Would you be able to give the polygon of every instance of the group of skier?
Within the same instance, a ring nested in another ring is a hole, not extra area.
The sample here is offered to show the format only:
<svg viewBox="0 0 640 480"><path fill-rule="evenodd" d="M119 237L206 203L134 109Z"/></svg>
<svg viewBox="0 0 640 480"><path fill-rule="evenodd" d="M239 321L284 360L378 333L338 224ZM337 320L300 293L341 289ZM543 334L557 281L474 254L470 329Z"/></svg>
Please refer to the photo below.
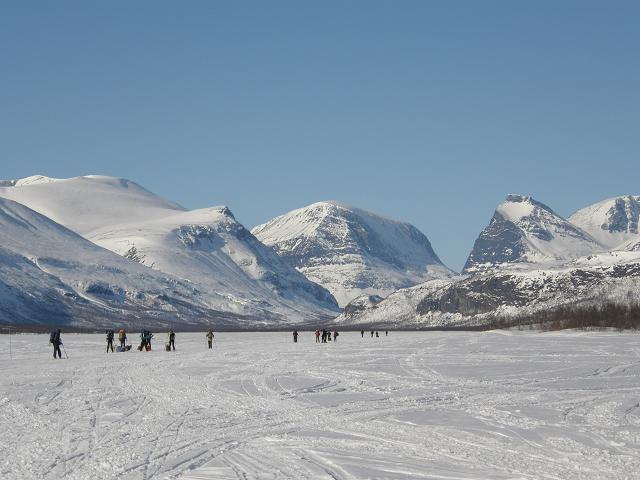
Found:
<svg viewBox="0 0 640 480"><path fill-rule="evenodd" d="M120 352L129 351L132 345L125 345L128 338L124 329L120 329L118 333L118 338L120 345L114 350L115 331L112 328L105 331L106 335L107 346L106 353L116 351ZM61 328L50 332L50 343L53 347L53 358L62 358L62 353L60 348L63 344L61 340ZM145 329L140 332L140 344L138 347L138 351L151 351L151 341L154 336L151 331ZM175 351L175 342L176 334L171 328L167 334L168 338L168 342L165 347L167 351L171 350ZM209 349L212 349L214 338L215 336L211 328L206 332L206 337Z"/></svg>
<svg viewBox="0 0 640 480"><path fill-rule="evenodd" d="M331 341L336 342L339 335L339 331L331 331L327 329L323 329L321 330L317 329L314 333L316 343L326 343ZM297 343L299 334L298 330L293 330L293 339L294 343ZM372 339L374 336L379 339L380 335L379 331L372 330L370 333ZM361 330L361 337L364 338L365 330ZM384 331L384 336L388 336L388 331Z"/></svg>
<svg viewBox="0 0 640 480"><path fill-rule="evenodd" d="M326 329L318 330L314 331L315 343L337 342L339 332ZM50 342L54 347L53 358L62 358L62 354L60 348L63 344L61 340L61 329L50 332ZM139 351L151 351L151 341L154 335L151 331L144 329L140 334L141 343L138 348ZM120 344L116 351L122 352L130 350L131 346L126 344L127 336L124 329L120 329L118 333L118 339ZM115 331L111 329L106 330L107 352L114 352L114 345ZM171 350L175 351L175 340L176 334L171 328L168 333L168 342L165 347L167 351ZM213 329L209 329L206 334L208 348L212 349L214 338ZM297 343L299 334L298 330L293 330L293 342ZM370 334L371 338L380 336L378 331L371 330ZM361 337L364 338L365 330L361 330ZM385 331L383 335L388 336L388 331Z"/></svg>
<svg viewBox="0 0 640 480"><path fill-rule="evenodd" d="M374 332L377 339L379 336L379 332L377 331L371 330L370 334L372 339L374 336ZM361 337L364 338L365 331L363 330L361 330ZM386 331L384 332L385 336L388 336L388 331Z"/></svg>
<svg viewBox="0 0 640 480"><path fill-rule="evenodd" d="M326 329L320 330L319 329L314 332L315 338L316 343L327 343L328 341L332 341L336 342L340 332L334 331L332 332ZM297 344L299 333L296 329L292 332L293 338L293 342Z"/></svg>
<svg viewBox="0 0 640 480"><path fill-rule="evenodd" d="M321 330L317 330L314 332L315 338L316 343L327 343L328 341L332 341L332 335L333 337L333 341L336 342L339 335L339 331L334 331L332 332L326 329Z"/></svg>

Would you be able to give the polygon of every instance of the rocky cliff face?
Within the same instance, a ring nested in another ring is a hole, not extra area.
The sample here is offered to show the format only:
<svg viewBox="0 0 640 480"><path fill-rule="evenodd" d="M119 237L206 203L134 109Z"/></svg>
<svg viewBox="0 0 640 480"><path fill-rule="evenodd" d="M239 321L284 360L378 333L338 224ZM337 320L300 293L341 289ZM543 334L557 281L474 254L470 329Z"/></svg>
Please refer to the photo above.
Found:
<svg viewBox="0 0 640 480"><path fill-rule="evenodd" d="M498 206L490 223L479 235L464 267L464 272L471 272L506 263L522 263L545 264L562 262L588 254L603 251L604 247L587 233L561 217L548 207L530 197L518 195L509 195L506 200Z"/></svg>

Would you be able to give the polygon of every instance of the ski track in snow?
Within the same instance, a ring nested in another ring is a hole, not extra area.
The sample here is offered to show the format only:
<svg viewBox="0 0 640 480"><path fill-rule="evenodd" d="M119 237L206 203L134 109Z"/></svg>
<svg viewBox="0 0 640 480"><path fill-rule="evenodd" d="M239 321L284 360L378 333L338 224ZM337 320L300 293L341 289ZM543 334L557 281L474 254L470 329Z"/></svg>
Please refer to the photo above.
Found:
<svg viewBox="0 0 640 480"><path fill-rule="evenodd" d="M359 333L344 332L335 344L316 344L311 333L304 332L296 345L288 333L220 333L212 351L207 350L204 334L177 334L177 352L154 351L105 354L104 335L62 335L70 359L53 361L47 335L15 335L11 338L13 358L8 357L8 335L0 336L0 426L0 478L5 479L299 479L604 479L632 479L640 469L640 335L626 333L436 332L390 332L389 337L361 339Z"/></svg>

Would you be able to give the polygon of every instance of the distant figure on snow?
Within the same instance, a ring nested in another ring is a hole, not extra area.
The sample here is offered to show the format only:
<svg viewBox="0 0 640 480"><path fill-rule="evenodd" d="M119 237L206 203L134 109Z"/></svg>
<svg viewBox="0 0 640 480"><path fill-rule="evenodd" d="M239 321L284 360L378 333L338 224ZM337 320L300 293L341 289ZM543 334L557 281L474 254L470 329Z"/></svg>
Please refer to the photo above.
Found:
<svg viewBox="0 0 640 480"><path fill-rule="evenodd" d="M169 349L173 349L174 352L175 350L175 332L171 329L168 333L169 341L169 345L168 343Z"/></svg>
<svg viewBox="0 0 640 480"><path fill-rule="evenodd" d="M364 336L364 332L365 334L364 330L361 330L361 336L363 339Z"/></svg>
<svg viewBox="0 0 640 480"><path fill-rule="evenodd" d="M377 330L375 333L376 338L380 337L379 336L379 334Z"/></svg>
<svg viewBox="0 0 640 480"><path fill-rule="evenodd" d="M119 332L119 337L120 347L124 350L126 346L126 342L127 338L126 333L124 329L120 329Z"/></svg>
<svg viewBox="0 0 640 480"><path fill-rule="evenodd" d="M317 330L315 332L315 339L316 343L320 343L320 332L321 331Z"/></svg>
<svg viewBox="0 0 640 480"><path fill-rule="evenodd" d="M214 335L211 329L209 329L206 335L206 336L208 343L208 348L211 349L212 349L212 344L214 336Z"/></svg>
<svg viewBox="0 0 640 480"><path fill-rule="evenodd" d="M294 343L297 343L298 338L298 334L297 330L294 330L293 333L293 339Z"/></svg>
<svg viewBox="0 0 640 480"><path fill-rule="evenodd" d="M388 336L388 331L385 331L385 337Z"/></svg>
<svg viewBox="0 0 640 480"><path fill-rule="evenodd" d="M326 343L327 332L325 328L324 330L323 328L321 338L321 343Z"/></svg>
<svg viewBox="0 0 640 480"><path fill-rule="evenodd" d="M338 338L339 334L337 331L334 331L333 334L333 341L336 342L337 340L337 336Z"/></svg>
<svg viewBox="0 0 640 480"><path fill-rule="evenodd" d="M56 353L61 360L62 357L60 346L63 345L61 340L61 330L59 329L50 333L50 342L53 346L53 358L56 359Z"/></svg>
<svg viewBox="0 0 640 480"><path fill-rule="evenodd" d="M374 335L374 331L369 332L371 333L371 337L372 339Z"/></svg>
<svg viewBox="0 0 640 480"><path fill-rule="evenodd" d="M113 344L114 338L114 330L110 329L106 331L107 348L106 351L108 353L110 348L112 353L114 352L114 348Z"/></svg>

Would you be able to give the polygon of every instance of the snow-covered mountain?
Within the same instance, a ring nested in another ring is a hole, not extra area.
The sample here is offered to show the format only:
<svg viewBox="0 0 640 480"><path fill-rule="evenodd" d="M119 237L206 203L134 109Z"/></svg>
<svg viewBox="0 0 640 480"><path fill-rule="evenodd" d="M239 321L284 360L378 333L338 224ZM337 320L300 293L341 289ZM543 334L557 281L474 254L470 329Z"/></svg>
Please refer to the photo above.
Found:
<svg viewBox="0 0 640 480"><path fill-rule="evenodd" d="M640 294L640 252L613 251L590 255L573 260L561 265L546 264L533 268L529 265L515 263L457 278L451 281L434 280L411 288L397 291L381 301L368 301L360 297L345 307L343 313L333 321L340 326L374 326L378 328L426 328L463 327L487 325L501 319L534 316L539 312L549 312L560 307L591 306L598 307L607 303L622 305L637 305Z"/></svg>
<svg viewBox="0 0 640 480"><path fill-rule="evenodd" d="M122 261L141 264L179 280L203 298L202 302L207 308L235 316L249 317L272 326L295 323L334 316L338 310L336 301L327 290L311 282L259 241L237 221L226 206L190 211L157 196L130 181L111 177L92 176L61 180L39 176L17 181L6 181L0 189L0 197L11 198L53 219L98 245L126 257Z"/></svg>
<svg viewBox="0 0 640 480"><path fill-rule="evenodd" d="M619 249L625 249L640 242L639 220L640 216L640 196L627 195L613 198L602 201L579 210L569 217L570 222L585 231L607 248L612 250Z"/></svg>
<svg viewBox="0 0 640 480"><path fill-rule="evenodd" d="M0 323L28 324L72 324L76 326L95 327L114 323L141 326L148 322L156 326L172 324L193 325L211 322L217 325L230 325L243 322L241 317L233 318L207 306L205 297L187 282L147 268L100 247L44 216L22 205L0 197Z"/></svg>
<svg viewBox="0 0 640 480"><path fill-rule="evenodd" d="M498 206L490 223L481 233L477 239L464 267L464 272L471 272L506 263L546 264L564 262L578 257L605 250L604 246L585 231L564 219L548 207L528 196L508 195L505 201Z"/></svg>
<svg viewBox="0 0 640 480"><path fill-rule="evenodd" d="M443 265L434 251L427 237L412 225L388 219L372 213L335 202L320 202L290 212L252 229L252 233L265 244L274 248L278 255L301 272L309 279L327 288L342 306L360 295L376 295L385 296L398 289L418 284L433 278L450 277L454 273Z"/></svg>
<svg viewBox="0 0 640 480"><path fill-rule="evenodd" d="M640 237L638 233L638 197L622 197L604 201L579 211L567 221L545 205L529 197L510 194L497 208L489 226L479 235L465 267L464 275L449 279L429 281L411 288L399 290L384 299L361 297L348 304L341 315L335 319L336 324L349 326L368 325L389 328L423 328L484 325L498 318L527 315L578 305L598 306L607 303L630 305L640 297Z"/></svg>

